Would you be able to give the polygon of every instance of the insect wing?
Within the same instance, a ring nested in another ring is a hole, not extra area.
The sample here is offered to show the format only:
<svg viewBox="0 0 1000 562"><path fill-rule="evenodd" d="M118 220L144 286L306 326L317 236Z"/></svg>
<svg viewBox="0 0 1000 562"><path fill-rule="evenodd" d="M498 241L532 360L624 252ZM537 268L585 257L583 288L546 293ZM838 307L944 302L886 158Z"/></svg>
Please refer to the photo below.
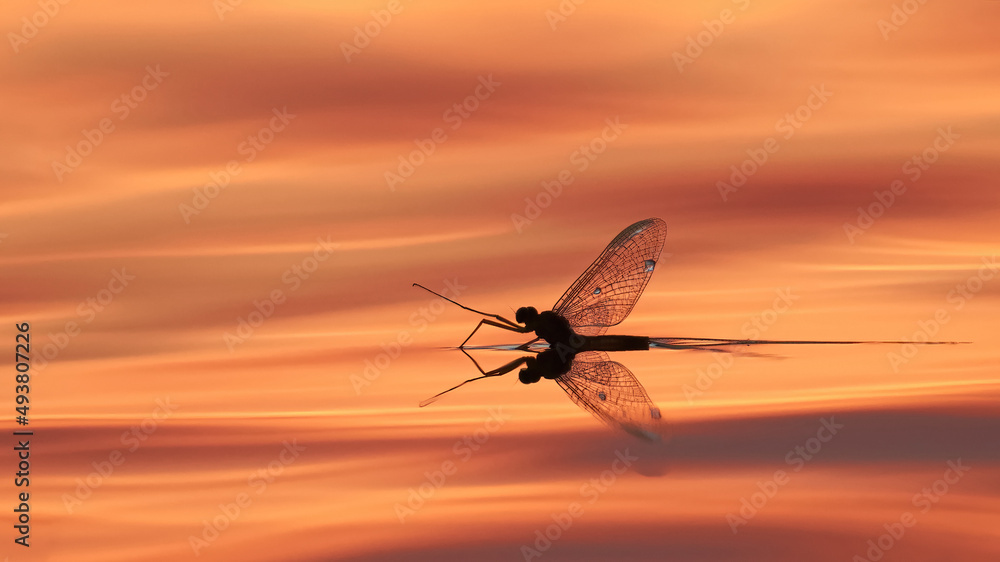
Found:
<svg viewBox="0 0 1000 562"><path fill-rule="evenodd" d="M651 218L636 223L623 230L558 300L552 310L565 317L578 334L590 336L601 335L611 326L618 324L628 316L652 275L664 243L667 231L665 222L657 218Z"/></svg>
<svg viewBox="0 0 1000 562"><path fill-rule="evenodd" d="M577 355L570 370L555 380L576 404L607 424L621 429L638 437L659 442L664 428L659 410L652 402L640 383L626 367L609 359L605 352L584 352Z"/></svg>

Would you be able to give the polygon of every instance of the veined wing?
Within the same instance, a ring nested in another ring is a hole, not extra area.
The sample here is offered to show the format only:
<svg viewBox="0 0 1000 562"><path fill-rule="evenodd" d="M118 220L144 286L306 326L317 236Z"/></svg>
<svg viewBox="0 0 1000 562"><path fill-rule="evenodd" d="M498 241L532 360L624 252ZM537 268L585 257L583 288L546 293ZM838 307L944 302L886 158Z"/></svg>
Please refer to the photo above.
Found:
<svg viewBox="0 0 1000 562"><path fill-rule="evenodd" d="M607 424L642 438L655 441L660 440L664 427L659 409L654 405L640 383L628 369L619 363L610 360L605 352L582 352L576 356L570 370L555 380L576 404Z"/></svg>
<svg viewBox="0 0 1000 562"><path fill-rule="evenodd" d="M650 279L664 244L667 230L665 222L657 218L651 218L636 223L623 230L558 300L552 310L566 318L577 333L588 336L601 335L611 326L618 324L627 317Z"/></svg>

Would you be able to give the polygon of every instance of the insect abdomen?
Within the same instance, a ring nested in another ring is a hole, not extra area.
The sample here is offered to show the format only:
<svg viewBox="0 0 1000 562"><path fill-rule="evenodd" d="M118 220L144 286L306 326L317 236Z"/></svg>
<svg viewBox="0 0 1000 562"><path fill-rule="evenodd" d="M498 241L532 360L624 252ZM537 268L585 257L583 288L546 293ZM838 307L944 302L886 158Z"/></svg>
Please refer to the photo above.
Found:
<svg viewBox="0 0 1000 562"><path fill-rule="evenodd" d="M616 351L645 350L649 350L649 337L641 336L615 335L605 335L601 336L593 336L587 337L582 347L578 351Z"/></svg>

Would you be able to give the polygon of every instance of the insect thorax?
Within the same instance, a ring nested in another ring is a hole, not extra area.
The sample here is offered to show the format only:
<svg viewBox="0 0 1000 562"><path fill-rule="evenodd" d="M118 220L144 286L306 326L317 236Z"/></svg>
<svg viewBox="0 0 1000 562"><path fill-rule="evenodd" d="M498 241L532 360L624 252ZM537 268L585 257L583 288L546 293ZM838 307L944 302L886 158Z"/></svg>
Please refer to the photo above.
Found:
<svg viewBox="0 0 1000 562"><path fill-rule="evenodd" d="M560 315L552 311L546 311L539 314L535 321L534 328L535 334L546 341L551 347L559 343L568 344L573 336L574 333L567 319Z"/></svg>
<svg viewBox="0 0 1000 562"><path fill-rule="evenodd" d="M571 367L575 354L567 354L558 353L555 349L550 349L541 352L535 357L526 362L526 367L519 372L519 379L521 383L529 384L537 382L543 378L548 379L555 379L569 371Z"/></svg>

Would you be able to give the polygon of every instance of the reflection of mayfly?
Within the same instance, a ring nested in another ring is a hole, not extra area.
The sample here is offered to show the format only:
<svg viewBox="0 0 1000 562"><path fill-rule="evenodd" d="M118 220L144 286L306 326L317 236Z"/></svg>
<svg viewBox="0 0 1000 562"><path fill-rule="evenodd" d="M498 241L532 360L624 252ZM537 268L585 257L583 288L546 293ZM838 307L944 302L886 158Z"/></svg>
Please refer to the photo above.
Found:
<svg viewBox="0 0 1000 562"><path fill-rule="evenodd" d="M652 275L666 237L666 224L660 219L652 218L635 223L622 231L570 287L551 310L539 313L534 307L522 307L516 311L515 322L498 315L484 313L464 306L438 295L461 307L493 319L483 319L459 347L463 348L475 332L484 324L519 333L535 332L536 338L517 349L531 351L529 346L540 339L548 342L549 348L532 356L522 357L489 372L476 365L483 374L422 402L420 406L426 406L445 393L474 380L505 374L522 365L519 375L521 383L534 383L543 378L555 380L577 404L607 423L643 437L657 439L661 415L633 374L621 364L609 360L606 351L644 350L650 347L649 337L604 335L608 327L619 324L629 314Z"/></svg>

